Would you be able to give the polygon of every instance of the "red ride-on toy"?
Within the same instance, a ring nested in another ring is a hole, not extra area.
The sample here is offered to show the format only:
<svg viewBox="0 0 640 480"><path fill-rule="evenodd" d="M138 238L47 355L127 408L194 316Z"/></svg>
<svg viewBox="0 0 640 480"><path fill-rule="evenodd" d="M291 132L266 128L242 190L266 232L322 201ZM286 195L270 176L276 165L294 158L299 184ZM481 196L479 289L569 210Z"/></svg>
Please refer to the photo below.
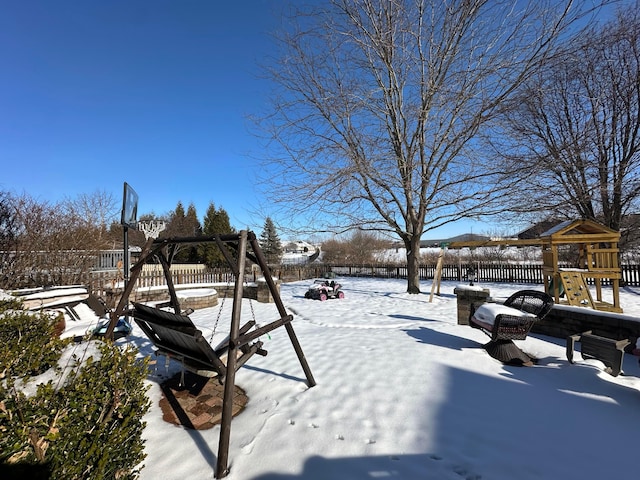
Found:
<svg viewBox="0 0 640 480"><path fill-rule="evenodd" d="M305 298L310 299L314 299L322 301L333 298L344 299L344 292L341 290L342 286L333 280L322 280L318 279L309 288L305 294Z"/></svg>

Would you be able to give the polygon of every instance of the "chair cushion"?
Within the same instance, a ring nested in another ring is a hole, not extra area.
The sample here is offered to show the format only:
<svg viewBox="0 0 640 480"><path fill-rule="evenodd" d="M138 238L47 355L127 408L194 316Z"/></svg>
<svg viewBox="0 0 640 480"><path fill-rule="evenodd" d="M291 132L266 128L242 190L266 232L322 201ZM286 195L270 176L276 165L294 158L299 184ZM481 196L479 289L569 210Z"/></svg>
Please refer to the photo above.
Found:
<svg viewBox="0 0 640 480"><path fill-rule="evenodd" d="M536 316L530 313L523 311L497 303L484 303L476 309L473 315L474 319L479 323L491 326L494 324L495 320L498 315L508 315L516 317L529 317L536 318Z"/></svg>

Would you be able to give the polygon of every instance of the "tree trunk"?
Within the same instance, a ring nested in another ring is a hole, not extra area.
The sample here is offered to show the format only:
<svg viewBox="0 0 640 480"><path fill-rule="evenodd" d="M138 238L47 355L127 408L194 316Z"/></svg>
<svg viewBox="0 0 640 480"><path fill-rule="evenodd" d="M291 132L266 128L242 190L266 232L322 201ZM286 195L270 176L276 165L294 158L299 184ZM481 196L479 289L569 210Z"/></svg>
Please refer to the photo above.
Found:
<svg viewBox="0 0 640 480"><path fill-rule="evenodd" d="M421 293L419 283L420 279L419 277L420 243L420 235L414 235L405 239L404 240L407 253L407 293L413 294L417 294Z"/></svg>

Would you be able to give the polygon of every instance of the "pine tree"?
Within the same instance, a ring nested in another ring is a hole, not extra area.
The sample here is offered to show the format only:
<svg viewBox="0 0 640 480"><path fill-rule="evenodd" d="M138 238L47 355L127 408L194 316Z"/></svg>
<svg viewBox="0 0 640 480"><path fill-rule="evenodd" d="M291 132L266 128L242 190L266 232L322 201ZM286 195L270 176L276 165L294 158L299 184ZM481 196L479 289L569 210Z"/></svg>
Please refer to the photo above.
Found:
<svg viewBox="0 0 640 480"><path fill-rule="evenodd" d="M167 223L166 228L162 236L167 238L183 236L183 228L185 221L185 211L183 205L181 201L179 201L174 211L169 212L168 216L169 218Z"/></svg>
<svg viewBox="0 0 640 480"><path fill-rule="evenodd" d="M223 208L216 209L215 204L211 201L204 218L203 231L204 235L222 234L235 233L235 229L230 224L229 216ZM226 261L220 249L216 245L208 244L200 247L199 252L203 262L207 265L212 267L225 266Z"/></svg>
<svg viewBox="0 0 640 480"><path fill-rule="evenodd" d="M168 224L163 236L168 238L173 237L192 237L201 235L202 229L198 219L196 209L194 204L190 202L186 214L182 202L179 201L174 211L170 213ZM187 245L185 246L180 246L176 252L173 261L175 263L194 263L198 261L198 252L196 247Z"/></svg>
<svg viewBox="0 0 640 480"><path fill-rule="evenodd" d="M198 236L202 234L202 227L198 218L195 206L192 202L188 207L185 219L185 236Z"/></svg>
<svg viewBox="0 0 640 480"><path fill-rule="evenodd" d="M274 224L270 217L267 216L259 242L264 255L267 261L267 263L274 264L280 263L283 251L281 242L279 238Z"/></svg>
<svg viewBox="0 0 640 480"><path fill-rule="evenodd" d="M202 235L202 227L198 219L196 209L194 204L190 203L184 219L183 234L185 236L198 236ZM176 262L183 263L198 263L200 260L197 246L193 245L185 245L176 256Z"/></svg>

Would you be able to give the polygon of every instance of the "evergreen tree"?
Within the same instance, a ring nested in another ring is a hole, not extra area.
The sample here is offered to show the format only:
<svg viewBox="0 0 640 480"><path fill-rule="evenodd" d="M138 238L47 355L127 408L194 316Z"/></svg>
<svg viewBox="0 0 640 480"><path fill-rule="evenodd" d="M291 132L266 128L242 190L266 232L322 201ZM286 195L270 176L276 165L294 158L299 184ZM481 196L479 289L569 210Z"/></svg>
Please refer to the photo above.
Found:
<svg viewBox="0 0 640 480"><path fill-rule="evenodd" d="M183 205L181 201L179 201L174 211L168 213L169 218L167 223L166 228L161 237L169 238L183 236L183 228L185 221L185 211Z"/></svg>
<svg viewBox="0 0 640 480"><path fill-rule="evenodd" d="M204 218L203 229L203 234L207 236L215 234L224 234L235 233L235 229L230 224L229 216L223 208L216 209L215 204L211 201ZM199 249L200 257L205 264L212 267L226 266L226 261L222 253L216 245L210 244L203 244Z"/></svg>
<svg viewBox="0 0 640 480"><path fill-rule="evenodd" d="M169 214L169 219L167 227L162 236L166 238L177 237L192 237L201 235L202 228L197 217L196 209L193 203L190 202L186 214L182 202L179 201L174 211ZM176 253L173 260L174 263L194 263L198 261L199 257L197 247L189 245L183 245L177 249Z"/></svg>
<svg viewBox="0 0 640 480"><path fill-rule="evenodd" d="M191 203L188 208L185 218L185 236L200 236L202 233L202 227L198 218L196 211L195 204Z"/></svg>
<svg viewBox="0 0 640 480"><path fill-rule="evenodd" d="M184 219L183 232L183 236L189 237L202 235L202 227L198 219L196 209L194 204L190 202ZM184 245L176 256L176 263L198 263L201 259L199 255L197 245Z"/></svg>
<svg viewBox="0 0 640 480"><path fill-rule="evenodd" d="M282 245L273 222L270 217L267 216L259 242L264 255L268 263L273 264L280 263L283 251Z"/></svg>

